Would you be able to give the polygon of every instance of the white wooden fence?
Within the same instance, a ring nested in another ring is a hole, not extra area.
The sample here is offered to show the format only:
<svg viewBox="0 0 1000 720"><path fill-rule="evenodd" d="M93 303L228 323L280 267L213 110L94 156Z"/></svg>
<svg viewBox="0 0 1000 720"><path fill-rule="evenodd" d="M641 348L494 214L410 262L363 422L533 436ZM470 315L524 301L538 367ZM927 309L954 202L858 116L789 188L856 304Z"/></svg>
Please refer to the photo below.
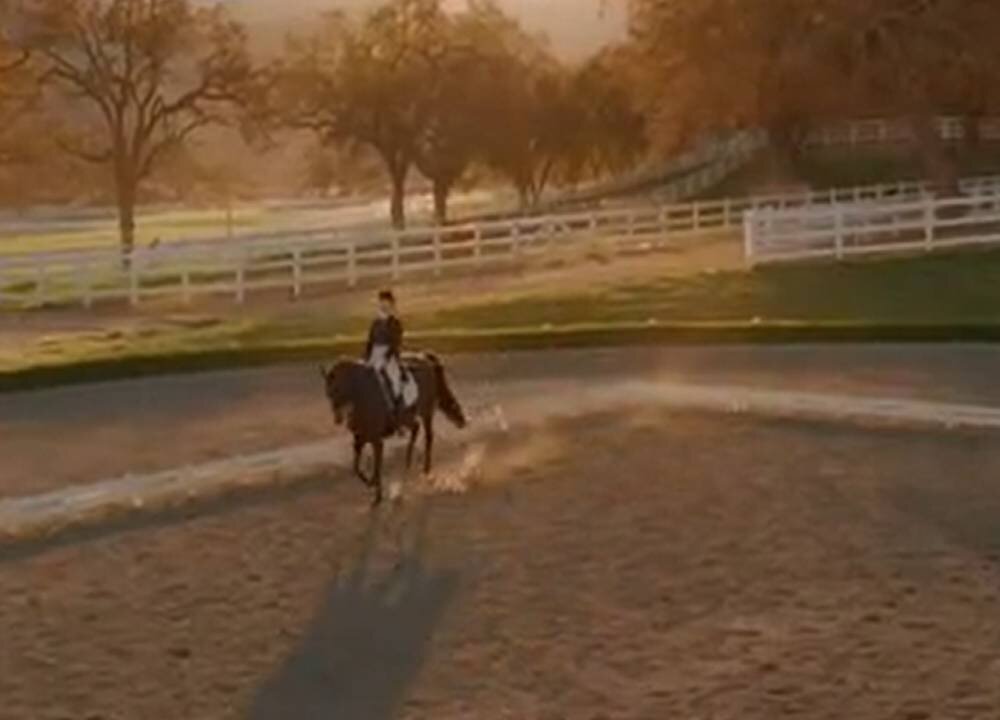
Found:
<svg viewBox="0 0 1000 720"><path fill-rule="evenodd" d="M250 293L276 289L297 298L316 286L352 287L369 279L388 282L415 273L437 275L454 268L478 268L512 263L560 247L585 246L594 240L619 253L641 253L697 240L705 234L739 230L748 216L747 258L755 263L803 252L816 255L817 248L795 245L794 220L782 225L782 214L810 208L826 213L844 203L920 201L928 191L922 183L900 183L818 192L690 202L554 215L497 222L358 235L333 228L174 244L136 249L126 263L113 246L80 251L0 255L0 305L16 308L71 303L90 307L98 301L113 300L138 305L148 299L167 297L188 301L203 295L226 295L242 303ZM967 191L994 198L1000 191L1000 178L969 179L963 184Z"/></svg>
<svg viewBox="0 0 1000 720"><path fill-rule="evenodd" d="M78 302L87 308L103 300L125 300L134 306L150 298L172 296L187 301L201 295L227 294L240 303L250 292L282 289L299 298L309 287L332 284L352 287L365 280L392 281L413 273L437 275L456 267L478 267L515 262L561 246L602 240L617 252L644 252L671 240L737 227L746 202L727 201L659 206L525 218L508 221L357 235L329 229L164 245L154 248L137 248L126 261L114 247L68 252L0 255L0 306L25 307Z"/></svg>
<svg viewBox="0 0 1000 720"><path fill-rule="evenodd" d="M826 126L809 133L806 141L809 146L851 146L905 143L913 140L913 131L909 124L902 120L878 119L864 119ZM935 119L935 126L940 137L947 142L954 142L964 139L967 129L965 118L953 116L943 116ZM1000 140L1000 117L985 117L975 120L981 140L993 142Z"/></svg>
<svg viewBox="0 0 1000 720"><path fill-rule="evenodd" d="M937 250L959 246L1000 243L1000 177L963 180L961 196L937 198L924 186L917 184L891 197L876 193L860 195L847 201L792 207L757 207L744 215L745 256L750 265L822 258L843 258L856 255Z"/></svg>
<svg viewBox="0 0 1000 720"><path fill-rule="evenodd" d="M678 202L698 194L715 185L742 166L768 143L766 132L758 131L739 131L728 137L711 139L694 149L679 155L666 164L642 168L622 178L595 183L561 195L548 204L551 209L575 203L590 202L650 184L659 183L653 194L659 202Z"/></svg>

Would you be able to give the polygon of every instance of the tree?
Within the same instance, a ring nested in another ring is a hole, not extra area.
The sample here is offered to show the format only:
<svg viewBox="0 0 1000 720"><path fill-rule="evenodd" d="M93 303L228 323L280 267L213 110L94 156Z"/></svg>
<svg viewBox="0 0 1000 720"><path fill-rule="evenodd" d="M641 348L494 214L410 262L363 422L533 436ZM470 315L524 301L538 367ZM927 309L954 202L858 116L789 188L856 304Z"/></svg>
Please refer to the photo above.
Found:
<svg viewBox="0 0 1000 720"><path fill-rule="evenodd" d="M844 99L836 93L838 82L821 53L825 43L824 0L691 0L630 0L632 15L632 38L644 72L640 76L648 110L659 142L670 149L691 142L693 135L749 127L767 128L776 147L788 156L796 155L807 130L816 119L836 113Z"/></svg>
<svg viewBox="0 0 1000 720"><path fill-rule="evenodd" d="M556 180L573 184L581 178L593 153L589 104L590 100L578 93L573 75L553 61L542 65L531 65L513 58L504 71L496 74L492 86L495 96L487 148L488 164L512 183L517 190L523 209L536 207L548 187Z"/></svg>
<svg viewBox="0 0 1000 720"><path fill-rule="evenodd" d="M604 49L578 69L573 80L572 93L577 100L576 109L583 114L585 138L581 141L587 165L583 172L591 176L611 175L623 172L634 166L648 151L646 119L629 83L630 65L633 60L626 47L612 47Z"/></svg>
<svg viewBox="0 0 1000 720"><path fill-rule="evenodd" d="M424 80L426 111L414 143L414 163L423 176L431 181L434 204L434 215L437 222L443 225L447 220L447 208L449 195L473 162L482 146L482 120L487 107L484 91L487 81L486 64L471 51L463 51L463 47L449 39L444 52L433 63L426 66L427 75ZM452 38L458 40L460 31L454 28Z"/></svg>
<svg viewBox="0 0 1000 720"><path fill-rule="evenodd" d="M435 218L441 224L447 222L447 198L477 160L485 160L488 155L490 126L495 108L494 79L525 40L519 26L492 2L473 0L464 11L446 19L444 41L439 52L428 58L425 67L426 75L422 83L426 93L423 122L416 139L414 162L420 171L432 184Z"/></svg>
<svg viewBox="0 0 1000 720"><path fill-rule="evenodd" d="M50 92L55 109L75 129L64 128L58 142L63 150L80 159L110 168L116 196L122 252L126 264L134 245L135 211L139 187L166 154L182 145L189 137L208 125L225 122L224 106L235 99L251 72L243 27L228 19L221 8L199 8L190 0L24 0L17 11L18 45L33 57L41 81Z"/></svg>
<svg viewBox="0 0 1000 720"><path fill-rule="evenodd" d="M328 197L338 175L337 160L334 153L323 147L309 149L303 156L304 170L303 168L302 186L303 190L313 192L322 198Z"/></svg>
<svg viewBox="0 0 1000 720"><path fill-rule="evenodd" d="M327 197L332 190L340 194L348 194L358 192L370 192L376 187L380 192L385 188L384 176L378 158L372 156L371 150L365 146L349 145L331 148L318 144L306 148L301 155L300 165L301 186L303 190L313 192L322 197Z"/></svg>
<svg viewBox="0 0 1000 720"><path fill-rule="evenodd" d="M287 127L313 130L325 144L359 144L371 147L382 160L391 183L391 219L396 228L405 226L405 185L416 156L416 145L426 123L428 96L423 82L447 48L447 19L438 0L392 0L368 14L361 23L353 23L341 14L327 14L319 31L310 37L293 39L284 60L275 67L267 104L279 123Z"/></svg>
<svg viewBox="0 0 1000 720"><path fill-rule="evenodd" d="M0 165L25 163L39 156L36 151L41 139L35 131L38 125L27 121L28 115L37 114L39 92L29 64L31 55L13 43L10 28L5 27L0 36L0 127L4 128L0 139ZM8 19L9 9L5 3L0 2L0 18Z"/></svg>
<svg viewBox="0 0 1000 720"><path fill-rule="evenodd" d="M906 117L913 131L915 151L923 161L928 175L947 188L956 188L956 170L934 126L934 116L950 108L965 108L970 112L982 111L1000 65L992 30L1000 24L1000 5L992 0L774 0L630 0L634 39L644 60L648 94L660 120L673 134L682 134L685 127L716 129L747 126L766 127L776 148L794 157L807 130L814 124L863 112Z"/></svg>
<svg viewBox="0 0 1000 720"><path fill-rule="evenodd" d="M874 7L867 6L859 0L845 1L831 15L831 25L839 29L835 35L848 80L865 102L885 107L909 120L918 156L923 160L927 175L947 194L958 193L958 173L955 160L942 141L934 121L936 115L951 108L970 113L982 112L989 101L989 88L997 80L1000 61L992 31L1000 22L1000 6L990 0L925 0L918 2L887 0Z"/></svg>

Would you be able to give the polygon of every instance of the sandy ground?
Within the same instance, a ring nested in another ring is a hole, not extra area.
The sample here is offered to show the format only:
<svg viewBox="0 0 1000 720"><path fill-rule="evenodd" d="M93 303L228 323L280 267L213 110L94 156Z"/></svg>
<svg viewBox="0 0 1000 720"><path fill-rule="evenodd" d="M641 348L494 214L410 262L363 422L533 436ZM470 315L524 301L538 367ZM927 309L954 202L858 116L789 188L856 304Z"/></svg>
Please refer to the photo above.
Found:
<svg viewBox="0 0 1000 720"><path fill-rule="evenodd" d="M0 396L0 496L26 495L72 484L89 483L135 473L149 472L336 437L316 368L309 366L285 367L122 382ZM822 392L934 400L1000 406L1000 386L994 381L1000 362L1000 347L958 346L891 346L676 348L539 352L448 358L455 387L473 420L488 419L496 403L508 409L526 398L572 406L575 389L597 383L636 378Z"/></svg>
<svg viewBox="0 0 1000 720"><path fill-rule="evenodd" d="M1000 716L1000 495L996 491L1000 453L988 438L863 431L828 426L665 414L640 409L620 415L591 415L547 427L523 438L495 437L484 450L481 472L463 476L473 487L464 493L415 496L372 517L355 487L338 483L327 491L142 529L29 556L0 558L0 718L7 720L424 719L687 718L759 720L778 718L990 718Z"/></svg>

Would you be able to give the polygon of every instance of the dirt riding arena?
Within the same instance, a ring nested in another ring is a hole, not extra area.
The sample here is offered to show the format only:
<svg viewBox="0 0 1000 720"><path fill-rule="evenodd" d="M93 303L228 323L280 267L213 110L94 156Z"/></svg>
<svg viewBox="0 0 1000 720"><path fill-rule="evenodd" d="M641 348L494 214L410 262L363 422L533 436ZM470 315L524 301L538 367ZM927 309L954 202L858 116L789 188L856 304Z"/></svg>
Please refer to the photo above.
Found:
<svg viewBox="0 0 1000 720"><path fill-rule="evenodd" d="M990 718L1000 716L1000 447L989 433L864 429L847 425L672 412L639 406L552 421L524 433L495 431L474 447L447 442L436 481L408 484L402 501L372 515L360 488L345 482L267 502L233 505L200 515L92 537L85 542L0 555L0 718L14 720L413 719L708 718Z"/></svg>

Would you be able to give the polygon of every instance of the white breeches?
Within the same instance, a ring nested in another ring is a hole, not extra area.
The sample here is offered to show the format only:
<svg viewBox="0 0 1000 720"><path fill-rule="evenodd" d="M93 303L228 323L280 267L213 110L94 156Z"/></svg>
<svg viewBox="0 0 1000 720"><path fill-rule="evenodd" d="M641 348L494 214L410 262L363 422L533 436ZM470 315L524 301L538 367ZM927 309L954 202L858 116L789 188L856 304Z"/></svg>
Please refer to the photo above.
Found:
<svg viewBox="0 0 1000 720"><path fill-rule="evenodd" d="M372 347L371 354L368 360L369 364L379 372L384 372L390 383L389 391L393 398L401 398L406 406L412 405L417 399L418 389L412 377L408 374L404 375L403 371L396 357L389 355L389 347L382 345L376 345Z"/></svg>

